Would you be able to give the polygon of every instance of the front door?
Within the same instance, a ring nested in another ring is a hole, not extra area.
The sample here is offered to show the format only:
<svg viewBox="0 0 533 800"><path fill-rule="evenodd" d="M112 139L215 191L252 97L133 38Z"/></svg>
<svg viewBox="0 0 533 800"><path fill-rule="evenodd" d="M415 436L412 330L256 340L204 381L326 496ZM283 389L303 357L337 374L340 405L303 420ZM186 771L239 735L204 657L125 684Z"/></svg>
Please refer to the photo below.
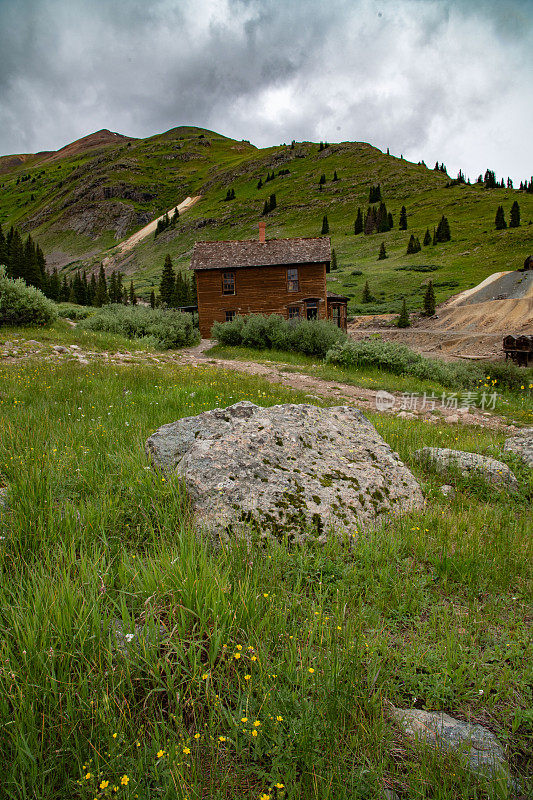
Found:
<svg viewBox="0 0 533 800"><path fill-rule="evenodd" d="M306 301L306 316L307 320L314 320L318 319L318 301Z"/></svg>

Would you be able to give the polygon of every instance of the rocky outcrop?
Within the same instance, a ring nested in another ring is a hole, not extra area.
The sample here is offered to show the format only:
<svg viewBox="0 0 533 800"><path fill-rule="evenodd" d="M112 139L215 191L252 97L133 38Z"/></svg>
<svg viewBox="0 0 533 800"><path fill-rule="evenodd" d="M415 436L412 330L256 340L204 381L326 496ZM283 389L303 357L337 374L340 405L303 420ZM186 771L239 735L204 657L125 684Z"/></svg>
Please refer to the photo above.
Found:
<svg viewBox="0 0 533 800"><path fill-rule="evenodd" d="M391 715L407 736L436 748L455 751L462 755L467 765L471 770L492 775L509 775L503 747L495 735L482 726L461 721L443 713L429 712L424 710L392 708Z"/></svg>
<svg viewBox="0 0 533 800"><path fill-rule="evenodd" d="M323 540L330 533L355 533L359 524L375 523L389 514L421 507L424 503L420 486L410 471L360 412L350 407L321 408L311 405L281 405L263 408L245 401L223 409L217 409L163 426L147 440L146 449L155 467L168 471L175 470L184 480L198 520L217 535L225 536L239 529L246 534L255 529L259 534L299 541L311 537Z"/></svg>
<svg viewBox="0 0 533 800"><path fill-rule="evenodd" d="M533 427L529 427L521 430L516 434L506 440L504 446L504 451L512 453L519 456L529 466L533 468Z"/></svg>
<svg viewBox="0 0 533 800"><path fill-rule="evenodd" d="M463 476L477 475L496 487L516 491L518 487L517 479L507 465L497 460L474 453L453 450L448 448L425 447L415 452L415 458L421 462L432 466L439 472L445 472L451 469L458 470Z"/></svg>

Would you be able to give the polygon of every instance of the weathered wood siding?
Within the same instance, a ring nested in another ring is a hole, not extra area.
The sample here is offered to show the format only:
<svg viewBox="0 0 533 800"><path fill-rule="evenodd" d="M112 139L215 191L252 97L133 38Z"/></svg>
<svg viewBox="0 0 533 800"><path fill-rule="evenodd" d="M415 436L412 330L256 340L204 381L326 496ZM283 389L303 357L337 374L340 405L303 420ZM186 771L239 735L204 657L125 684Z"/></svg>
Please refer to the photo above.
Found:
<svg viewBox="0 0 533 800"><path fill-rule="evenodd" d="M307 298L314 297L322 299L318 307L318 315L320 319L327 319L326 288L326 263L309 264L289 265L298 267L299 292L287 291L287 266L267 266L230 269L201 269L196 271L197 280L199 319L200 331L203 338L209 338L214 321L224 322L226 318L226 311L234 311L241 316L254 313L267 314L279 314L288 319L288 307L299 305L305 315L305 305L302 301ZM235 295L222 295L222 273L232 271L235 275Z"/></svg>

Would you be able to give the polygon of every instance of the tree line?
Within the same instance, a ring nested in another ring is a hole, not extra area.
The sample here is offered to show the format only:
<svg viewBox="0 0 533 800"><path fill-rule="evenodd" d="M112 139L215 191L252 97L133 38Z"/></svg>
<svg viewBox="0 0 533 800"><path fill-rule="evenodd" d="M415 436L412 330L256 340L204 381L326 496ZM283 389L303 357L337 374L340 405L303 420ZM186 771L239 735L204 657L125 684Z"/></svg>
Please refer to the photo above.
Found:
<svg viewBox="0 0 533 800"><path fill-rule="evenodd" d="M151 293L150 302L153 308L157 304L172 308L177 308L197 305L197 297L196 276L194 272L191 279L180 270L175 270L172 262L171 255L166 254L159 289L159 296L156 301L154 290Z"/></svg>

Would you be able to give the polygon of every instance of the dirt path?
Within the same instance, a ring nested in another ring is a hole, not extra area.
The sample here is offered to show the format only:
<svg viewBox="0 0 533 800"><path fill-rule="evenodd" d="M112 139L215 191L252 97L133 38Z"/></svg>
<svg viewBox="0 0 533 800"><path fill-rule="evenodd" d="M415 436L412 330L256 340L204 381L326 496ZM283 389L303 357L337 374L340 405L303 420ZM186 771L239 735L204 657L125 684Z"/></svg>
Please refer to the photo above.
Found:
<svg viewBox="0 0 533 800"><path fill-rule="evenodd" d="M436 425L440 422L457 423L486 427L495 430L514 430L516 426L510 425L507 420L489 412L485 412L472 406L467 409L443 408L441 398L436 402L434 409L431 402L424 403L422 397L413 400L413 396L398 392L390 393L328 380L297 371L293 365L279 363L273 364L210 357L208 350L215 344L210 340L203 340L198 346L184 350L174 358L177 361L198 366L213 365L221 369L235 371L264 378L271 383L277 383L296 390L308 392L310 398L332 397L370 411L377 410L410 419L423 419Z"/></svg>
<svg viewBox="0 0 533 800"><path fill-rule="evenodd" d="M116 256L120 256L131 250L136 245L145 238L156 230L157 223L165 218L166 214L173 216L175 206L151 222L128 238L117 245L116 249L112 256L108 257L103 261L104 267L109 266L113 261ZM192 197L188 197L177 206L180 215L184 212L188 210L201 199L201 195Z"/></svg>

